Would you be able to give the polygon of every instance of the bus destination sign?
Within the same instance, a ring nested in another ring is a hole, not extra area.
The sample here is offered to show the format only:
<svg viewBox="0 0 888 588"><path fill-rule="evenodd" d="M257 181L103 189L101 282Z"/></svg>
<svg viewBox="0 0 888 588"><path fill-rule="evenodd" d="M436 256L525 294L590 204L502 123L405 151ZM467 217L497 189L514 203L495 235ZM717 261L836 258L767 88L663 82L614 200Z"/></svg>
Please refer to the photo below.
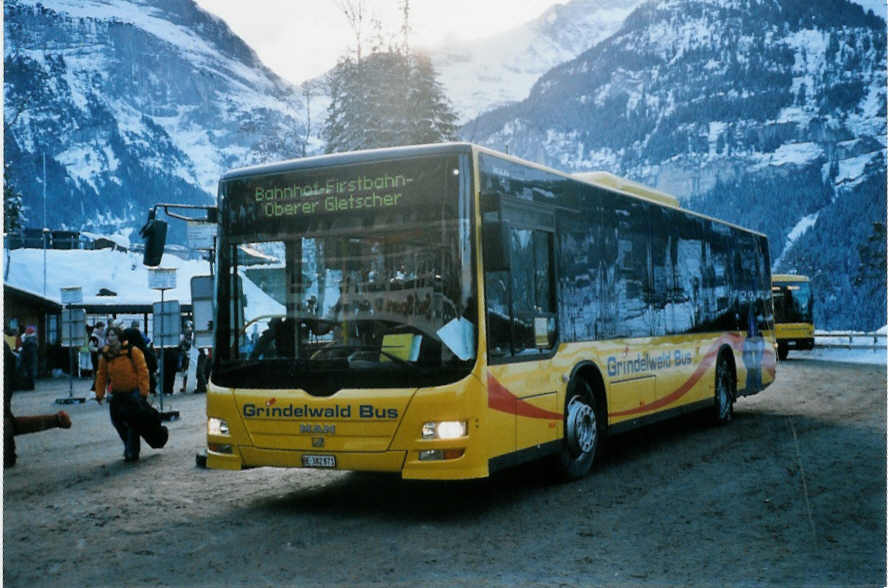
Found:
<svg viewBox="0 0 888 588"><path fill-rule="evenodd" d="M335 167L233 178L227 181L224 190L226 202L225 213L229 234L254 234L257 229L271 232L288 231L315 218L337 216L364 216L405 210L422 211L422 215L431 214L440 209L442 198L457 186L455 171L457 165L454 157L429 157L369 164Z"/></svg>
<svg viewBox="0 0 888 588"><path fill-rule="evenodd" d="M407 190L414 181L413 177L402 174L391 175L383 174L374 176L364 175L350 178L330 177L325 180L303 185L295 184L281 184L279 180L284 178L269 178L268 182L255 185L252 190L254 206L258 209L259 216L265 218L314 215L320 212L331 213L360 210L398 207L409 193Z"/></svg>

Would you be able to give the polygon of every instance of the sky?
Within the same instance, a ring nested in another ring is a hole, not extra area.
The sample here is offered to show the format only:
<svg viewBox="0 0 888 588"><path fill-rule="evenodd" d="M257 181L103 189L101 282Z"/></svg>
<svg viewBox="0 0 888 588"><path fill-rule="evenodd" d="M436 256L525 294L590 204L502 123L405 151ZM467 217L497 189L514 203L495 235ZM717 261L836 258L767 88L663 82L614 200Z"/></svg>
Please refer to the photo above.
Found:
<svg viewBox="0 0 888 588"><path fill-rule="evenodd" d="M340 6L343 0L195 0L203 9L223 19L232 31L244 40L274 72L293 83L299 83L325 73L354 46L354 37ZM417 47L434 47L450 40L461 41L485 38L521 25L539 16L551 5L566 3L570 0L410 0L411 45ZM380 20L385 35L390 38L400 29L401 17L398 11L399 0L363 0L371 16ZM853 0L885 18L887 0Z"/></svg>
<svg viewBox="0 0 888 588"><path fill-rule="evenodd" d="M298 83L325 73L354 46L354 36L345 17L339 8L340 0L195 0L201 8L223 19L232 31L254 49L265 65L290 82ZM469 40L487 37L516 27L539 16L550 6L561 3L555 0L412 0L410 4L411 46L435 46L449 40ZM398 11L399 0L365 0L365 5L372 16L379 19L386 38L395 35L400 30L401 17Z"/></svg>

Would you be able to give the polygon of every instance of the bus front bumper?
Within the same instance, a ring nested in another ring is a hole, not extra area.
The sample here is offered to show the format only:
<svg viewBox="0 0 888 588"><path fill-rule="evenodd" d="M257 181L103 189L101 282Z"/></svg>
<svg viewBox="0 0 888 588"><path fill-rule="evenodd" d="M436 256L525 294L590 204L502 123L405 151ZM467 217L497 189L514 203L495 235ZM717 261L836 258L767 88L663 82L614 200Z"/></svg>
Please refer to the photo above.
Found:
<svg viewBox="0 0 888 588"><path fill-rule="evenodd" d="M487 477L489 473L486 463L477 465L464 457L442 461L424 461L419 458L419 451L347 452L302 451L263 449L252 447L233 448L231 453L219 453L211 448L207 450L207 467L213 469L238 470L256 467L268 467L368 471L399 473L403 479L420 479L455 480ZM306 466L305 456L334 458L335 462L327 462L329 466Z"/></svg>
<svg viewBox="0 0 888 588"><path fill-rule="evenodd" d="M400 472L404 465L407 451L363 452L325 452L321 450L312 452L285 450L263 449L252 447L238 447L231 453L219 453L211 450L207 450L207 467L215 469L237 470L255 467L306 467L302 456L322 456L335 458L335 466L312 468L319 469L354 470L389 472Z"/></svg>
<svg viewBox="0 0 888 588"><path fill-rule="evenodd" d="M788 349L799 350L810 350L814 348L814 337L810 338L795 338L777 339L778 346L783 346Z"/></svg>

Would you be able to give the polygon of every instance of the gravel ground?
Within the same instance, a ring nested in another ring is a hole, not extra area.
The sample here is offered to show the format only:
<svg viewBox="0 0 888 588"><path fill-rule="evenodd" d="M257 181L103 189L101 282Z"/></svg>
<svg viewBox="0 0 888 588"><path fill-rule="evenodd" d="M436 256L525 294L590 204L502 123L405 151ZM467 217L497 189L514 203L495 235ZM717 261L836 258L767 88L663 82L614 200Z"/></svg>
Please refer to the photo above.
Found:
<svg viewBox="0 0 888 588"><path fill-rule="evenodd" d="M541 464L530 464L482 481L451 483L401 481L397 476L262 468L237 473L197 468L194 458L204 443L204 398L196 395L175 396L164 405L180 412L181 418L171 424L171 441L162 451L143 447L142 460L134 465L122 462L122 446L110 424L105 404L70 405L73 428L17 437L19 465L3 473L3 580L5 586L419 585L617 585L884 586L886 582L886 380L885 367L821 362L791 358L779 364L777 382L760 395L737 402L734 423L714 428L691 416L609 439L597 468L585 480L554 484ZM69 396L69 381L41 380L36 391L15 393L12 410L21 415L56 411L55 399ZM89 381L74 381L74 396L83 396Z"/></svg>

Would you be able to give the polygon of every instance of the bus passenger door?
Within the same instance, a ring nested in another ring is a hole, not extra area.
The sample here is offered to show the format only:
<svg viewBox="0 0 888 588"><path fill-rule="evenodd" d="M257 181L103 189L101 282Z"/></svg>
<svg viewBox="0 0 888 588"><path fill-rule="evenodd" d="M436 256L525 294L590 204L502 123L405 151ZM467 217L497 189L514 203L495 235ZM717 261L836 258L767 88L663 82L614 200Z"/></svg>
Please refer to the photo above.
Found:
<svg viewBox="0 0 888 588"><path fill-rule="evenodd" d="M562 417L557 401L557 392L562 383L550 366L550 360L555 351L558 337L555 297L554 212L525 201L513 202L503 199L499 206L497 222L486 223L483 229L485 242L485 282L488 370L487 382L490 413L492 456L528 448L560 438Z"/></svg>

